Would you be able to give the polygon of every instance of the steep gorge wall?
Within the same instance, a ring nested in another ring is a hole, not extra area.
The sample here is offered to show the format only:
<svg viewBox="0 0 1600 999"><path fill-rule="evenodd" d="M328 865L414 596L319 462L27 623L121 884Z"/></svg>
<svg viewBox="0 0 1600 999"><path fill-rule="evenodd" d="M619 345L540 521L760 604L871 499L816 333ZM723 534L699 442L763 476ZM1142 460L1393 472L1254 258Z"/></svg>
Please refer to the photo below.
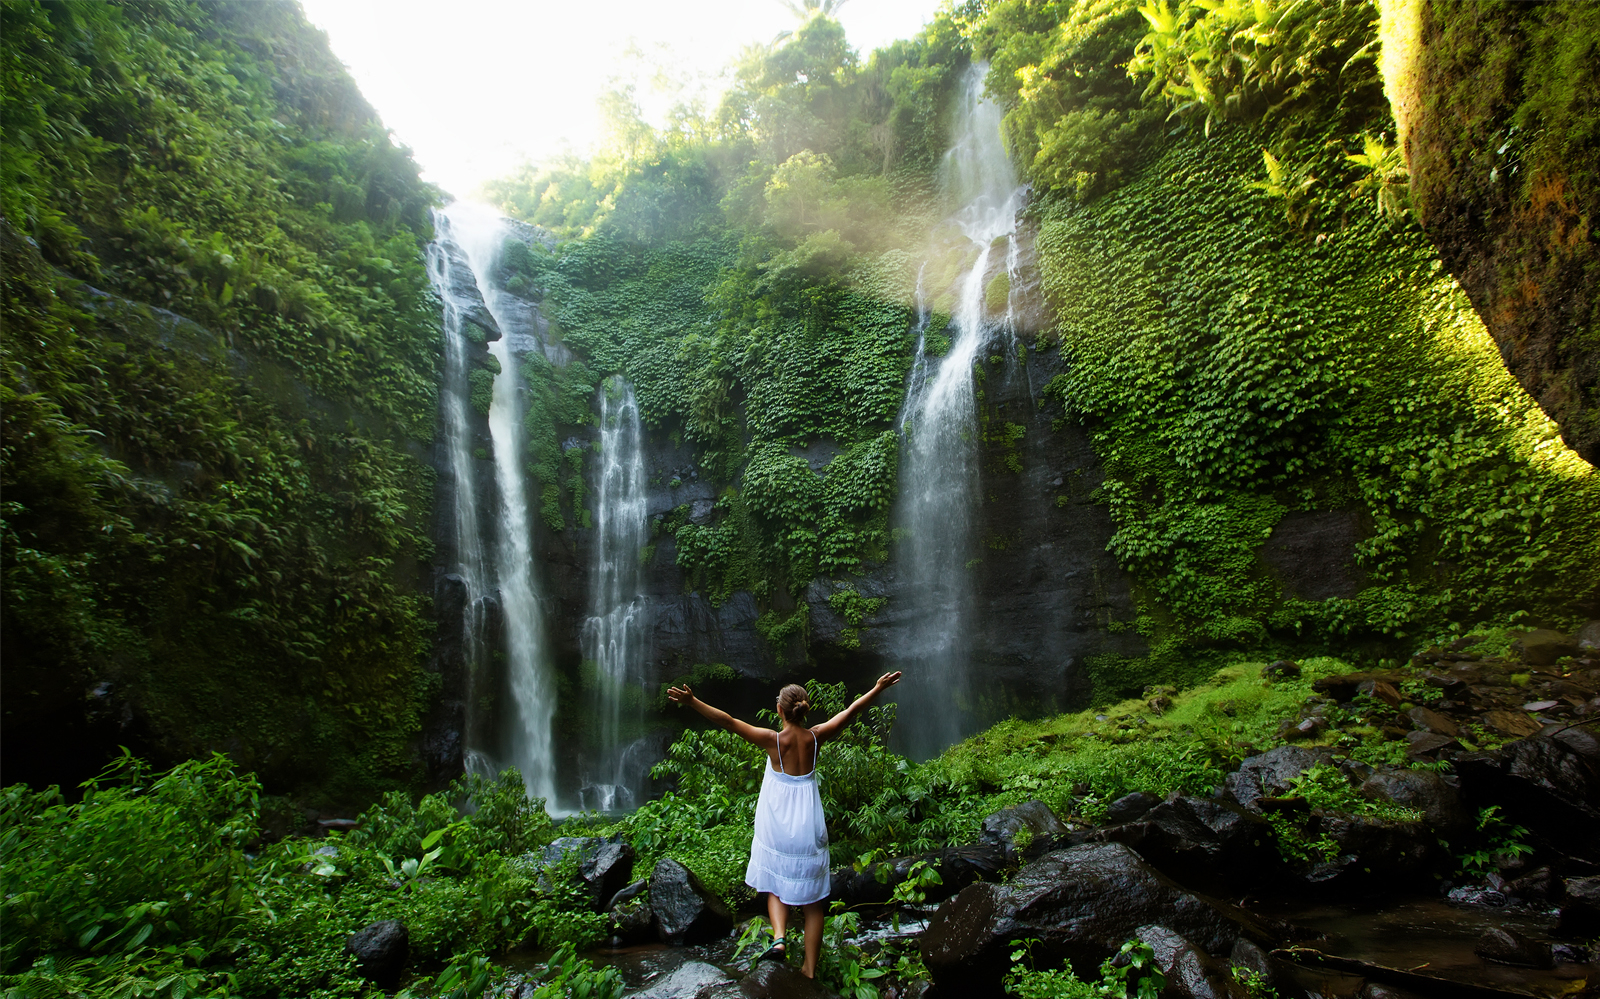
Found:
<svg viewBox="0 0 1600 999"><path fill-rule="evenodd" d="M77 785L116 755L118 744L160 761L225 752L279 793L316 807L345 808L422 777L412 744L438 681L426 672L431 626L426 590L433 480L426 459L435 416L439 317L421 260L434 190L420 182L408 152L395 146L325 43L293 3L114 3L7 4L5 15L4 196L4 416L4 780Z"/></svg>

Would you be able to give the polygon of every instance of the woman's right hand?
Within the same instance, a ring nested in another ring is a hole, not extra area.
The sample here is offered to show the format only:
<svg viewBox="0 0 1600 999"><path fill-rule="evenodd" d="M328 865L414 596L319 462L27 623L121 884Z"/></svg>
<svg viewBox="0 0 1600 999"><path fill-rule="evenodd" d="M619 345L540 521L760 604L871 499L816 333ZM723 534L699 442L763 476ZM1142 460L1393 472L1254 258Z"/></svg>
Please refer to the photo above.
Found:
<svg viewBox="0 0 1600 999"><path fill-rule="evenodd" d="M895 671L883 675L876 681L875 690L881 691L899 682L903 675L902 671Z"/></svg>
<svg viewBox="0 0 1600 999"><path fill-rule="evenodd" d="M694 696L690 687L686 684L682 687L670 687L667 693L668 698L674 703L681 705L686 704L693 700Z"/></svg>

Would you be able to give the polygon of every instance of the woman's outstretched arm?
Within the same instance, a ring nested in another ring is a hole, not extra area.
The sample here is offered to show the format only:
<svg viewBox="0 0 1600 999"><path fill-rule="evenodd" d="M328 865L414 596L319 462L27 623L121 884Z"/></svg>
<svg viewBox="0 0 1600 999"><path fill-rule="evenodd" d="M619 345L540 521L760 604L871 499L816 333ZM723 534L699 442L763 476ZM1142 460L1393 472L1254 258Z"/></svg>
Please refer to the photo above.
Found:
<svg viewBox="0 0 1600 999"><path fill-rule="evenodd" d="M902 672L896 671L882 675L876 682L873 689L859 697L842 711L813 729L819 741L828 741L840 733L850 722L856 713L868 706L885 690L897 683L902 677Z"/></svg>
<svg viewBox="0 0 1600 999"><path fill-rule="evenodd" d="M700 700L694 694L687 684L681 688L671 687L667 693L670 700L679 705L688 705L717 726L733 732L750 743L769 751L775 751L777 743L775 730L754 726Z"/></svg>

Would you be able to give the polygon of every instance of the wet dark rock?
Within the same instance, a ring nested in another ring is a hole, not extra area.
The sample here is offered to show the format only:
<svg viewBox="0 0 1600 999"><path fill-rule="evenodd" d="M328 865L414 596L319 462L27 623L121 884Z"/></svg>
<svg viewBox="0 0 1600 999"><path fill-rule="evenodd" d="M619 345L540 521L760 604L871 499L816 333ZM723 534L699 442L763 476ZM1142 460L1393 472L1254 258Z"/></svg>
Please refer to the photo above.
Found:
<svg viewBox="0 0 1600 999"><path fill-rule="evenodd" d="M1115 800L1108 806L1106 820L1108 824L1118 824L1136 821L1161 802L1160 798L1150 794L1136 791Z"/></svg>
<svg viewBox="0 0 1600 999"><path fill-rule="evenodd" d="M1397 687L1403 679L1399 674L1387 671L1365 671L1318 679L1311 686L1315 692L1325 695L1341 703L1352 701L1363 683L1381 681Z"/></svg>
<svg viewBox="0 0 1600 999"><path fill-rule="evenodd" d="M607 902L605 908L608 911L629 902L642 894L648 889L649 883L647 879L640 879L629 884L615 893Z"/></svg>
<svg viewBox="0 0 1600 999"><path fill-rule="evenodd" d="M1376 701L1382 702L1390 707L1396 707L1402 702L1402 697L1394 685L1386 681L1378 680L1367 680L1358 686L1358 694L1364 694Z"/></svg>
<svg viewBox="0 0 1600 999"><path fill-rule="evenodd" d="M736 982L733 977L714 965L699 961L691 961L680 966L669 974L663 975L636 992L630 993L626 999L708 999L718 991L718 986L731 986Z"/></svg>
<svg viewBox="0 0 1600 999"><path fill-rule="evenodd" d="M1021 853L1029 857L1038 856L1049 851L1057 840L1066 835L1068 831L1048 805L1038 800L1030 800L1019 805L1001 810L988 816L983 820L979 837L980 843L1003 850L1008 860L1014 860L1018 852L1016 845L1018 834L1025 830L1024 838L1028 843Z"/></svg>
<svg viewBox="0 0 1600 999"><path fill-rule="evenodd" d="M1263 677L1270 679L1291 678L1300 676L1302 672L1301 668L1296 662L1285 660L1276 660L1263 667L1261 672Z"/></svg>
<svg viewBox="0 0 1600 999"><path fill-rule="evenodd" d="M1118 842L1136 851L1143 859L1183 885L1197 890L1221 893L1252 889L1278 876L1282 868L1267 821L1231 802L1180 796L1157 804L1136 821L1079 834L1085 842Z"/></svg>
<svg viewBox="0 0 1600 999"><path fill-rule="evenodd" d="M1365 982L1357 995L1358 999L1427 999L1423 994L1397 986L1378 982Z"/></svg>
<svg viewBox="0 0 1600 999"><path fill-rule="evenodd" d="M1237 803L1254 811L1259 811L1258 802L1262 797L1280 797L1289 790L1293 781L1317 764L1332 762L1332 755L1329 750L1319 747L1281 746L1262 754L1245 759L1236 771L1226 776L1226 787Z"/></svg>
<svg viewBox="0 0 1600 999"><path fill-rule="evenodd" d="M1271 959L1266 950L1247 938L1242 936L1235 941L1230 953L1229 960L1231 966L1255 973L1268 988L1276 988L1279 977Z"/></svg>
<svg viewBox="0 0 1600 999"><path fill-rule="evenodd" d="M634 849L619 836L609 838L587 837L560 837L544 847L536 859L539 866L547 869L561 863L564 859L575 857L578 863L577 874L584 884L592 908L598 912L605 909L615 895L629 885L635 856Z"/></svg>
<svg viewBox="0 0 1600 999"><path fill-rule="evenodd" d="M1595 947L1587 946L1582 944L1560 943L1552 943L1551 952L1554 962L1558 964L1565 963L1585 964L1595 962L1598 955Z"/></svg>
<svg viewBox="0 0 1600 999"><path fill-rule="evenodd" d="M1539 902L1552 902L1559 901L1563 894L1563 884L1549 867L1540 867L1529 873L1506 882L1503 891L1520 899Z"/></svg>
<svg viewBox="0 0 1600 999"><path fill-rule="evenodd" d="M1422 810L1426 823L1443 833L1467 828L1473 821L1461 802L1459 792L1444 776L1434 772L1392 768L1385 768L1374 772L1360 783L1360 794L1368 799Z"/></svg>
<svg viewBox="0 0 1600 999"><path fill-rule="evenodd" d="M1457 745L1456 740L1449 736L1431 732L1418 730L1406 733L1405 737L1409 745L1407 749L1408 756L1415 758L1422 757L1452 746Z"/></svg>
<svg viewBox="0 0 1600 999"><path fill-rule="evenodd" d="M829 900L842 902L851 907L887 904L895 887L908 876L911 868L918 861L928 862L939 872L942 883L929 886L925 891L928 903L938 903L977 881L995 878L1009 863L1007 851L1001 846L982 843L964 847L949 848L920 855L903 857L877 862L859 871L846 867L832 871Z"/></svg>
<svg viewBox="0 0 1600 999"><path fill-rule="evenodd" d="M1474 947L1474 953L1486 960L1503 964L1539 968L1550 968L1554 963L1549 943L1534 940L1506 927L1491 927L1480 936Z"/></svg>
<svg viewBox="0 0 1600 999"><path fill-rule="evenodd" d="M1486 727L1499 734L1516 738L1521 738L1537 734L1540 730L1541 726L1524 712L1497 710L1486 712L1480 720Z"/></svg>
<svg viewBox="0 0 1600 999"><path fill-rule="evenodd" d="M1562 886L1562 901L1556 930L1560 935L1587 938L1600 934L1600 876L1566 879Z"/></svg>
<svg viewBox="0 0 1600 999"><path fill-rule="evenodd" d="M1506 745L1497 750L1460 756L1454 761L1463 799L1469 808L1497 805L1547 843L1572 856L1600 859L1600 843L1592 832L1600 827L1600 763L1560 739L1538 734Z"/></svg>
<svg viewBox="0 0 1600 999"><path fill-rule="evenodd" d="M1416 728L1452 738L1456 737L1459 733L1459 727L1451 719L1428 708L1419 706L1411 709L1407 714Z"/></svg>
<svg viewBox="0 0 1600 999"><path fill-rule="evenodd" d="M1359 513L1350 510L1293 511L1281 519L1258 551L1260 558L1280 584L1286 595L1305 600L1322 600L1332 597L1352 597L1363 587L1367 575L1356 564L1356 547L1362 537Z"/></svg>
<svg viewBox="0 0 1600 999"><path fill-rule="evenodd" d="M1305 880L1325 893L1383 890L1428 877L1430 862L1439 848L1437 833L1425 822L1393 822L1372 817L1318 814L1315 828L1338 844L1338 859L1317 866Z"/></svg>
<svg viewBox="0 0 1600 999"><path fill-rule="evenodd" d="M1508 902L1505 894L1481 885L1462 885L1451 890L1445 898L1461 905L1479 905L1494 909L1502 908Z"/></svg>
<svg viewBox="0 0 1600 999"><path fill-rule="evenodd" d="M1014 942L1037 937L1035 952L1042 959L1069 960L1080 974L1090 974L1142 926L1158 924L1178 933L1206 952L1226 953L1241 934L1266 943L1275 935L1270 928L1236 907L1184 889L1119 843L1087 844L1052 852L1022 868L1008 883L975 883L941 905L920 940L921 953L941 994L997 994Z"/></svg>
<svg viewBox="0 0 1600 999"><path fill-rule="evenodd" d="M795 965L786 962L762 961L751 972L738 982L736 994L728 995L727 999L822 999L839 999L836 995L819 982L805 977Z"/></svg>
<svg viewBox="0 0 1600 999"><path fill-rule="evenodd" d="M1172 930L1160 925L1146 925L1136 931L1137 938L1151 947L1153 961L1166 977L1166 986L1162 994L1177 999L1247 999L1248 993L1242 986L1234 982L1227 968Z"/></svg>
<svg viewBox="0 0 1600 999"><path fill-rule="evenodd" d="M616 945L627 945L645 942L656 937L655 918L645 894L649 882L641 879L629 885L614 895L607 904L605 912L611 917L611 932Z"/></svg>
<svg viewBox="0 0 1600 999"><path fill-rule="evenodd" d="M343 949L356 958L358 975L391 992L397 987L409 954L409 935L406 926L398 920L381 920L373 923L347 938Z"/></svg>
<svg viewBox="0 0 1600 999"><path fill-rule="evenodd" d="M1565 656L1576 656L1579 651L1578 641L1573 637L1548 629L1538 629L1524 634L1512 642L1511 648L1525 664L1539 666L1553 665L1557 660Z"/></svg>
<svg viewBox="0 0 1600 999"><path fill-rule="evenodd" d="M671 944L693 943L715 938L727 933L733 923L732 914L718 897L703 885L697 877L680 863L670 858L662 858L655 867L650 882L650 908L655 917L661 940Z"/></svg>

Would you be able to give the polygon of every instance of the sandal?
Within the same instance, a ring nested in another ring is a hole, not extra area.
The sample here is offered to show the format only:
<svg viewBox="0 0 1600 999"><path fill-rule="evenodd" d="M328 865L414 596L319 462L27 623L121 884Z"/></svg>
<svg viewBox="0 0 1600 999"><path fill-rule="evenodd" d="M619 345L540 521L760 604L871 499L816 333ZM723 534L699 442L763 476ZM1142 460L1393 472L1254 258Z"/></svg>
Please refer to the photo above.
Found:
<svg viewBox="0 0 1600 999"><path fill-rule="evenodd" d="M758 956L757 961L764 960L773 960L782 961L786 960L786 944L783 937L778 937Z"/></svg>

